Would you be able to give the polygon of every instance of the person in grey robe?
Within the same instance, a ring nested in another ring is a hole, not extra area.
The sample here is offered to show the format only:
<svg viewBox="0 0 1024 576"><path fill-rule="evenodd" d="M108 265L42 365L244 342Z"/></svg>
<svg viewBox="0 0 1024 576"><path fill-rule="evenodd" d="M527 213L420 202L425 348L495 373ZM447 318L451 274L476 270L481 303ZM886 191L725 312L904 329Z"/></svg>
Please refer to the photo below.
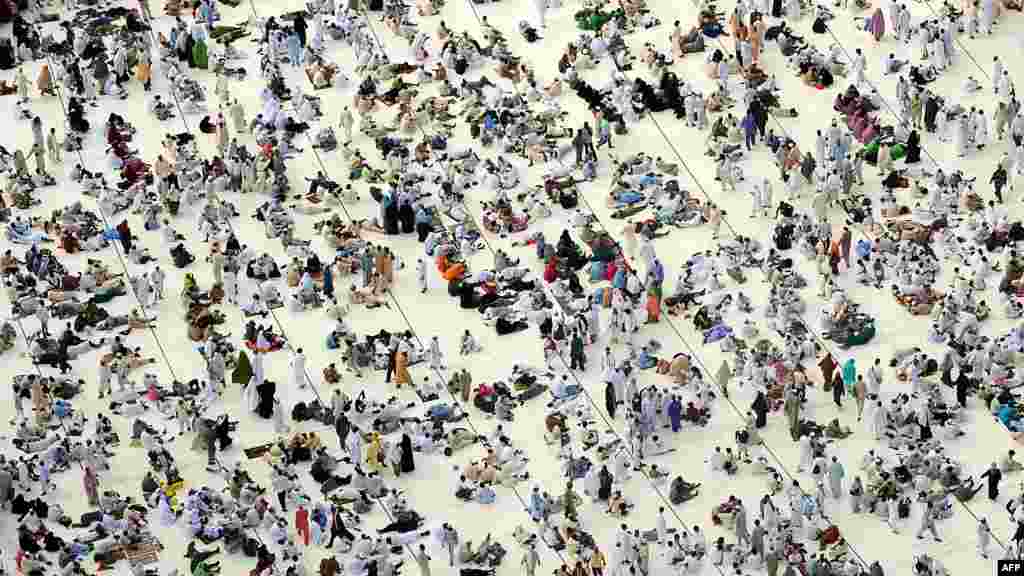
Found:
<svg viewBox="0 0 1024 576"><path fill-rule="evenodd" d="M716 375L716 381L723 395L727 398L729 397L727 385L732 378L733 374L727 362L724 359Z"/></svg>
<svg viewBox="0 0 1024 576"><path fill-rule="evenodd" d="M750 543L750 536L748 528L747 513L744 505L740 502L737 507L735 514L735 534L738 544L743 542Z"/></svg>
<svg viewBox="0 0 1024 576"><path fill-rule="evenodd" d="M236 132L241 133L246 133L247 127L245 120L245 112L243 107L239 101L236 98L230 107L228 112L235 127Z"/></svg>

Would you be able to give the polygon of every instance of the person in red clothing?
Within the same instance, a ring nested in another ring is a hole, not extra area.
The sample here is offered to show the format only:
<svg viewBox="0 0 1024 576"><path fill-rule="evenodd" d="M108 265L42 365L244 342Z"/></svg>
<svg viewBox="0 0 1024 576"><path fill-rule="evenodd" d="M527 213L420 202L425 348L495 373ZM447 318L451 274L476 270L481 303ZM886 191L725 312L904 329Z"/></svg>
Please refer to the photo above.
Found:
<svg viewBox="0 0 1024 576"><path fill-rule="evenodd" d="M302 538L305 546L309 546L310 536L309 513L301 504L296 511L295 516L295 523L297 532Z"/></svg>

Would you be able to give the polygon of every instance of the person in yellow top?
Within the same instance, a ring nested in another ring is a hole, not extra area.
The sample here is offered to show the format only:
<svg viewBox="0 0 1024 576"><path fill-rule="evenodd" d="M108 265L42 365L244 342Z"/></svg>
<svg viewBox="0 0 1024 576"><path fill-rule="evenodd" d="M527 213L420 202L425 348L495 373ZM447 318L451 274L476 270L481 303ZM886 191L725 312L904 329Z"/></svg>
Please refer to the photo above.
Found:
<svg viewBox="0 0 1024 576"><path fill-rule="evenodd" d="M367 467L371 471L378 471L381 467L380 461L381 441L379 433L374 432L370 440L365 447L365 458Z"/></svg>
<svg viewBox="0 0 1024 576"><path fill-rule="evenodd" d="M592 576L602 576L606 566L606 559L603 553L596 545L590 559L590 565Z"/></svg>

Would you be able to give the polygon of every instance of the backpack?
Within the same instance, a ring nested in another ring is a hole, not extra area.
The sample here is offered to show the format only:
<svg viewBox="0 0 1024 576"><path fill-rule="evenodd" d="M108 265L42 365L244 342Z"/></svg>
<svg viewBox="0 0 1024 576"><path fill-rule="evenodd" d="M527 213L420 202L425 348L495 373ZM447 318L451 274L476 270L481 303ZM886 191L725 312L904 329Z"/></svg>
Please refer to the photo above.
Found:
<svg viewBox="0 0 1024 576"><path fill-rule="evenodd" d="M297 422L301 422L308 419L307 405L303 402L299 402L293 407L291 415L291 419Z"/></svg>
<svg viewBox="0 0 1024 576"><path fill-rule="evenodd" d="M822 34L826 32L827 26L822 18L816 18L812 25L812 31L818 34Z"/></svg>

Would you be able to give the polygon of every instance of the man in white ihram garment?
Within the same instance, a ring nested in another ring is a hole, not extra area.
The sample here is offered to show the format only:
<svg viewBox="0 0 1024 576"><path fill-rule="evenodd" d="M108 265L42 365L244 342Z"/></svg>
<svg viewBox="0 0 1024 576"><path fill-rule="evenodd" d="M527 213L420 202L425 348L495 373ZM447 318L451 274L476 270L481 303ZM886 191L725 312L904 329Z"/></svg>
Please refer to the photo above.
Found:
<svg viewBox="0 0 1024 576"><path fill-rule="evenodd" d="M306 358L303 352L303 349L299 348L291 358L291 373L293 386L299 389L304 389L306 386Z"/></svg>

